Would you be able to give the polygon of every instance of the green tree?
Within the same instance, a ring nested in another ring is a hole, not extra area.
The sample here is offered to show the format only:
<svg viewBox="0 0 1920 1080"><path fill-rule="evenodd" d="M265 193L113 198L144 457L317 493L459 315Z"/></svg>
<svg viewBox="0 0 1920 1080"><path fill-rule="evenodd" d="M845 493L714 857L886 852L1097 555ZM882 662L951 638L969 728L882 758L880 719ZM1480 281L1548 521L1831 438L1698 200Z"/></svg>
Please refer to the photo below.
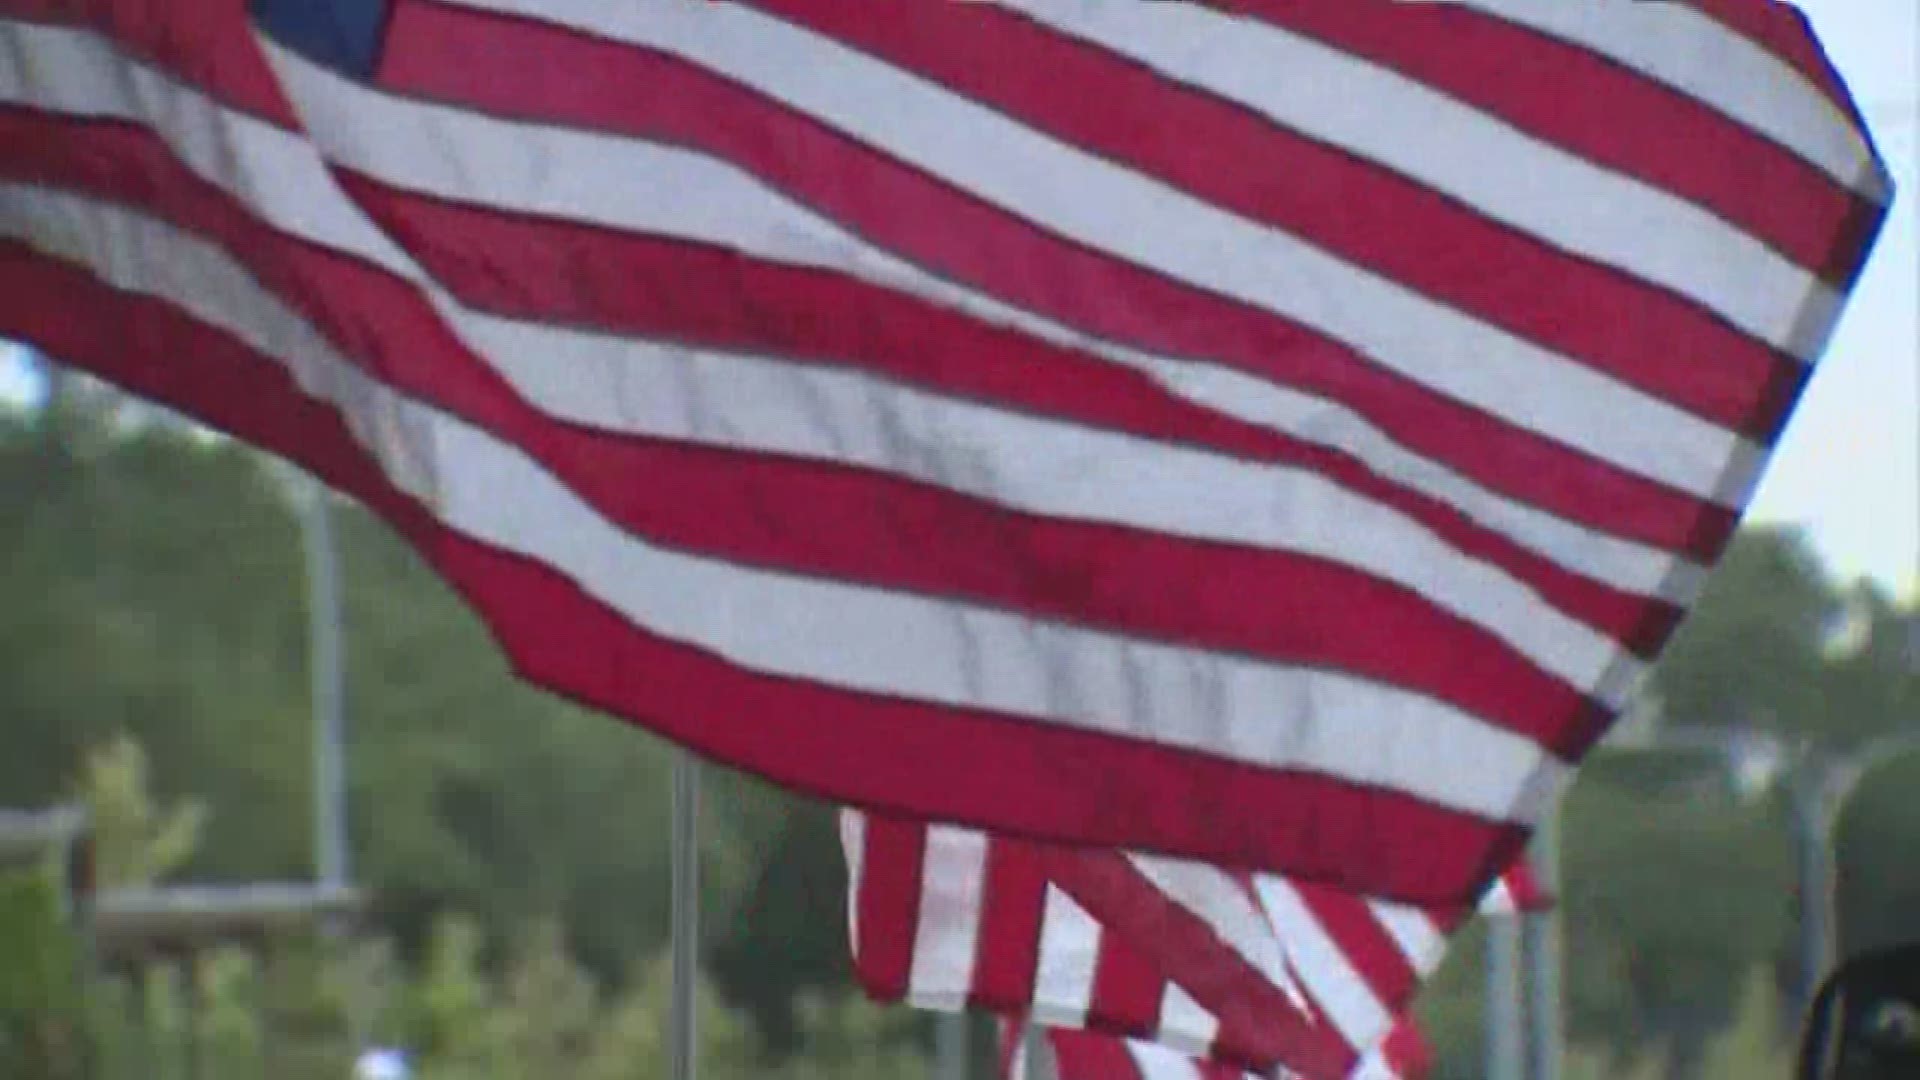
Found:
<svg viewBox="0 0 1920 1080"><path fill-rule="evenodd" d="M1920 800L1914 796L1920 789L1920 752L1887 762L1879 771L1863 779L1839 823L1836 841L1836 863L1839 948L1842 955L1920 940L1913 912L1920 911L1920 863L1912 855L1920 843Z"/></svg>
<svg viewBox="0 0 1920 1080"><path fill-rule="evenodd" d="M1664 1043L1679 1075L1687 1075L1713 1036L1736 1015L1749 971L1767 960L1791 930L1793 867L1779 808L1765 803L1741 804L1712 789L1653 797L1598 770L1574 788L1565 811L1568 835L1578 840L1566 845L1562 895L1570 954L1580 973L1571 981L1570 1028L1573 1036L1630 1055L1653 1039ZM1686 902L1676 902L1675 890L1683 888Z"/></svg>
<svg viewBox="0 0 1920 1080"><path fill-rule="evenodd" d="M79 1080L85 1073L87 1053L75 938L67 932L60 890L54 875L42 869L0 874L0 1075L57 1080Z"/></svg>

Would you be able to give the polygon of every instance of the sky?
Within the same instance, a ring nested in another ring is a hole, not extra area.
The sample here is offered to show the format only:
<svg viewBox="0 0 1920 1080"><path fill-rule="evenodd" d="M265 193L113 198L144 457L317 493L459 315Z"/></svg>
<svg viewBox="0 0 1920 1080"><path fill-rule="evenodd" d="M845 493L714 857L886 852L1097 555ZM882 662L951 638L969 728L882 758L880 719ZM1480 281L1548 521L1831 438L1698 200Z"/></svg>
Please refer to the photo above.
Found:
<svg viewBox="0 0 1920 1080"><path fill-rule="evenodd" d="M0 401L24 402L33 400L38 391L20 357L20 347L0 338Z"/></svg>
<svg viewBox="0 0 1920 1080"><path fill-rule="evenodd" d="M1750 513L1750 520L1801 523L1841 577L1868 576L1905 597L1920 592L1920 295L1920 233L1915 207L1920 195L1916 119L1920 113L1920 0L1798 0L1861 106L1898 188L1894 209L1841 324L1773 458Z"/></svg>
<svg viewBox="0 0 1920 1080"><path fill-rule="evenodd" d="M1749 520L1800 525L1842 580L1866 576L1905 598L1920 594L1920 228L1914 207L1920 198L1920 131L1920 0L1798 0L1860 103L1882 153L1894 173L1898 194L1889 222L1815 377L1782 439L1755 498ZM10 346L0 340L0 400L25 400L37 392Z"/></svg>

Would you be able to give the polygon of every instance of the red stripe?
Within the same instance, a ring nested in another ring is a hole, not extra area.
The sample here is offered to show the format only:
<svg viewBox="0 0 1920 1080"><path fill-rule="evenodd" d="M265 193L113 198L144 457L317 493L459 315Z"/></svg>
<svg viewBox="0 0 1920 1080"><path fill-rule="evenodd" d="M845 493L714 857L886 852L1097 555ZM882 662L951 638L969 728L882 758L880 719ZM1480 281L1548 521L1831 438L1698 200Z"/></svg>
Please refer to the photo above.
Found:
<svg viewBox="0 0 1920 1080"><path fill-rule="evenodd" d="M529 451L610 519L649 540L728 559L939 596L957 596L1050 619L1091 623L1159 639L1338 669L1439 697L1553 748L1578 748L1604 728L1606 712L1496 639L1401 587L1325 560L1008 512L982 502L863 470L628 436L614 437L561 424L531 409L457 342L415 292L379 271L272 231L204 184L142 149L150 145L122 125L88 126L82 138L23 139L17 154L6 122L0 120L0 152L10 169L159 211L181 227L220 240L227 251L334 334L363 367L414 396L443 406Z"/></svg>
<svg viewBox="0 0 1920 1080"><path fill-rule="evenodd" d="M1507 883L1522 911L1527 912L1543 912L1552 910L1558 902L1552 891L1535 873L1530 863L1524 858L1517 861L1513 869L1508 872Z"/></svg>
<svg viewBox="0 0 1920 1080"><path fill-rule="evenodd" d="M986 873L982 891L980 923L970 1002L977 1006L1002 1011L1024 1011L1032 1007L1047 886L1038 856L1031 845L992 836L988 844Z"/></svg>
<svg viewBox="0 0 1920 1080"><path fill-rule="evenodd" d="M1205 356L1348 404L1416 451L1449 463L1488 485L1569 518L1696 556L1719 551L1736 522L1736 515L1517 428L1414 384L1283 318L1185 286L1143 268L1068 243L749 91L671 58L479 12L465 17L477 23L500 19L500 28L452 48L415 30L425 5L401 4L379 78L388 88L458 100L493 113L604 129L704 150L746 169L892 251L1037 312L1164 355ZM489 77L504 63L520 75L511 81Z"/></svg>
<svg viewBox="0 0 1920 1080"><path fill-rule="evenodd" d="M94 30L117 40L137 55L204 89L228 105L294 131L300 126L255 40L241 0L0 0L0 15Z"/></svg>
<svg viewBox="0 0 1920 1080"><path fill-rule="evenodd" d="M1410 1017L1403 1017L1394 1027L1383 1044L1383 1057L1399 1076L1411 1080L1424 1076L1433 1066L1433 1053L1416 1022Z"/></svg>
<svg viewBox="0 0 1920 1080"><path fill-rule="evenodd" d="M984 6L927 4L912 18L875 19L859 8L794 0L758 0L759 5L980 100L1029 124L1252 219L1271 224L1562 354L1573 357L1721 425L1759 436L1772 426L1754 416L1755 388L1777 378L1797 377L1800 366L1687 300L1624 273L1579 258L1499 224L1410 180L1268 122L1243 108L1163 79L1148 68L1043 28L1007 10ZM1698 361L1674 364L1676 354Z"/></svg>
<svg viewBox="0 0 1920 1080"><path fill-rule="evenodd" d="M1474 524L1435 500L1396 486L1358 461L1176 399L1137 373L842 276L742 259L731 250L454 205L400 192L364 178L343 176L351 189L449 289L481 308L525 318L591 324L640 335L749 351L835 360L937 389L1177 443L1193 443L1233 455L1312 468L1361 495L1410 514L1462 551L1493 563L1525 581L1563 611L1649 654L1679 620L1678 607L1626 594L1570 572ZM457 20L434 30L454 42L474 24ZM625 286L636 279L659 284L638 292ZM516 272L502 272L508 253Z"/></svg>
<svg viewBox="0 0 1920 1080"><path fill-rule="evenodd" d="M1006 1080L1025 1080L1025 1077L1015 1077L1014 1070L1021 1040L1024 1036L1024 1016L1005 1016L997 1026L999 1033L999 1073Z"/></svg>
<svg viewBox="0 0 1920 1080"><path fill-rule="evenodd" d="M1555 900L1533 872L1529 863L1524 858L1514 864L1497 882L1505 886L1516 910L1522 913L1546 911L1553 907Z"/></svg>
<svg viewBox="0 0 1920 1080"><path fill-rule="evenodd" d="M1190 910L1170 899L1118 852L1045 848L1047 874L1109 932L1136 944L1175 982L1221 1022L1214 1049L1218 1057L1259 1072L1278 1062L1309 1075L1344 1075L1355 1057L1326 1026L1315 1026L1279 987L1273 984Z"/></svg>
<svg viewBox="0 0 1920 1080"><path fill-rule="evenodd" d="M1059 1080L1143 1080L1142 1074L1122 1041L1114 1038L1068 1030L1050 1029L1046 1035L1055 1056Z"/></svg>
<svg viewBox="0 0 1920 1080"><path fill-rule="evenodd" d="M1089 1015L1099 1018L1104 1029L1137 1038L1153 1038L1158 1028L1161 1008L1167 984L1160 970L1122 936L1103 932L1095 968Z"/></svg>
<svg viewBox="0 0 1920 1080"><path fill-rule="evenodd" d="M1543 140L1607 168L1631 175L1701 205L1837 285L1851 279L1843 269L1861 252L1857 220L1863 209L1878 217L1872 205L1790 151L1697 100L1600 55L1488 14L1453 5L1315 4L1286 0L1213 0L1218 5L1300 32L1399 72L1505 120ZM1700 353L1718 363L1734 363L1728 349ZM1594 308L1601 313L1617 310L1596 296ZM1693 362L1670 366L1690 373Z"/></svg>
<svg viewBox="0 0 1920 1080"><path fill-rule="evenodd" d="M865 818L860 877L853 883L858 914L858 938L853 949L856 973L866 991L880 1001L896 1001L905 995L913 960L916 928L920 917L926 828L882 815L870 815Z"/></svg>
<svg viewBox="0 0 1920 1080"><path fill-rule="evenodd" d="M1396 943L1375 918L1367 901L1358 895L1308 883L1291 883L1305 906L1381 1003L1396 1014L1408 1005L1422 977L1411 965Z"/></svg>
<svg viewBox="0 0 1920 1080"><path fill-rule="evenodd" d="M1471 897L1484 863L1510 861L1527 834L1386 793L1311 776L1275 773L1194 755L967 711L860 694L743 671L710 654L642 632L550 569L468 539L435 523L387 482L346 434L335 411L305 397L266 359L162 303L120 293L72 269L7 243L0 246L0 314L6 334L306 466L385 516L485 618L523 676L593 707L624 716L713 758L827 799L1012 833L1037 829L1084 844L1175 852L1214 863L1286 867L1291 874L1340 882L1358 891L1419 902Z"/></svg>
<svg viewBox="0 0 1920 1080"><path fill-rule="evenodd" d="M616 333L857 367L886 379L1177 444L1187 443L1313 471L1359 495L1406 514L1467 555L1494 564L1538 591L1547 603L1638 651L1664 639L1682 612L1673 604L1629 595L1565 571L1429 498L1396 486L1351 457L1311 446L1177 400L1128 372L834 275L742 260L734 252L657 237L617 233L573 223L484 210L423 198L344 172L341 180L441 283L474 307L529 320L602 326ZM658 289L632 290L635 280L662 283Z"/></svg>

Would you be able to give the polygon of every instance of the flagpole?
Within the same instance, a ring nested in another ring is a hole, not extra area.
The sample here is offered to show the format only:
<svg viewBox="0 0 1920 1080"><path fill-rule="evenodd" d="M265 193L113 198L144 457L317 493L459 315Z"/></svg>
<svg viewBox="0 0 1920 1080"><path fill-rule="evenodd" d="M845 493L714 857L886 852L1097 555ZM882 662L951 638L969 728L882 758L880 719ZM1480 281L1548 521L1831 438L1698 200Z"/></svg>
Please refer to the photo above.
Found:
<svg viewBox="0 0 1920 1080"><path fill-rule="evenodd" d="M326 887L345 888L350 875L346 804L345 728L341 598L337 552L326 491L317 480L303 476L298 480L301 524L307 556L314 753L314 828L317 880Z"/></svg>
<svg viewBox="0 0 1920 1080"><path fill-rule="evenodd" d="M672 975L669 1042L671 1080L695 1080L697 1051L696 992L698 977L698 931L699 872L698 851L699 762L691 753L679 749L674 760L671 833L671 951Z"/></svg>
<svg viewBox="0 0 1920 1080"><path fill-rule="evenodd" d="M968 1015L963 1012L941 1015L937 1021L936 1038L937 1080L968 1080Z"/></svg>
<svg viewBox="0 0 1920 1080"><path fill-rule="evenodd" d="M1537 828L1533 861L1536 876L1547 887L1550 904L1544 911L1522 913L1528 991L1531 1001L1528 1011L1528 1050L1531 1060L1529 1080L1560 1080L1564 1050L1564 1014L1562 1000L1562 910L1558 899L1563 895L1560 852L1561 826L1564 792L1554 796Z"/></svg>
<svg viewBox="0 0 1920 1080"><path fill-rule="evenodd" d="M1024 1076L1019 1080L1057 1080L1057 1070L1048 1040L1043 1037L1042 1029L1038 1025L1026 1024L1022 1030L1026 1048Z"/></svg>
<svg viewBox="0 0 1920 1080"><path fill-rule="evenodd" d="M1487 927L1486 950L1486 1080L1524 1080L1525 1065L1519 980L1521 944L1520 915L1508 913L1488 913L1485 917Z"/></svg>

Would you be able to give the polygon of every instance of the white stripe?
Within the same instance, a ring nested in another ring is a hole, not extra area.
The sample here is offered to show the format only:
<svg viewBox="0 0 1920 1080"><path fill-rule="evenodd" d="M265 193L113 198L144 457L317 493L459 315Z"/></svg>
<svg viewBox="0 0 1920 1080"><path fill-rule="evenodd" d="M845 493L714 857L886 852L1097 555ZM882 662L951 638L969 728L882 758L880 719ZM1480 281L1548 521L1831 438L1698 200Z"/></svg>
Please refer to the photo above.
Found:
<svg viewBox="0 0 1920 1080"><path fill-rule="evenodd" d="M1691 298L1761 339L1809 360L1808 342L1790 340L1796 325L1786 318L1811 294L1832 293L1810 273L1712 213L1655 186L1605 169L1403 75L1269 23L1212 13L1199 4L1086 3L1082 0L1013 0L1030 18L1136 60L1172 78L1249 106L1277 123L1413 179L1555 247L1607 264Z"/></svg>
<svg viewBox="0 0 1920 1080"><path fill-rule="evenodd" d="M1197 1063L1193 1058L1166 1047L1135 1040L1124 1040L1125 1048L1139 1075L1139 1080L1200 1080L1202 1074Z"/></svg>
<svg viewBox="0 0 1920 1080"><path fill-rule="evenodd" d="M339 125L343 109L358 115L338 159L400 187L481 199L473 184L485 184L485 200L493 205L734 247L761 258L848 272L871 282L954 303L961 310L1031 331L1035 319L1008 319L1005 305L985 305L981 299L887 254L738 171L705 156L631 140L508 123L445 108L412 104L359 88L269 45L289 74ZM1155 359L1149 365L1162 385L1223 411L1374 459L1385 456L1395 475L1448 487L1446 471L1409 463L1409 453L1368 453L1387 439L1344 408L1228 369ZM1757 477L1761 459L1753 447L1634 391L1658 417L1609 400L1608 394L1580 400L1575 411L1608 439L1623 440L1649 459L1702 464L1703 486L1677 485L1709 500L1737 506ZM1541 543L1565 544L1570 531L1539 520L1546 515L1507 504L1489 508L1494 519L1534 534ZM1695 587L1692 581L1663 582L1672 559L1657 554L1628 575L1643 587L1691 600ZM1664 445L1667 432L1683 429L1725 444L1705 458ZM1450 367L1457 372L1488 371L1478 354L1465 346ZM1603 543L1604 558L1632 558L1636 548ZM644 199L624 186L633 177L647 177ZM1605 423L1590 419L1602 405L1619 410Z"/></svg>
<svg viewBox="0 0 1920 1080"><path fill-rule="evenodd" d="M136 64L127 63L98 38L81 32L0 23L0 33L15 38L13 53L45 61L32 68L0 66L0 99L76 115L141 120L163 136L193 172L248 202L269 223L296 236L369 260L417 284L459 337L497 365L541 355L571 356L579 366L622 365L629 343L487 316L462 307L431 283L409 258L388 242L334 185L311 146L296 135L235 113ZM1054 342L1092 352L1139 371L1173 394L1228 415L1351 454L1381 475L1455 507L1482 524L1568 569L1625 590L1684 604L1691 602L1704 579L1703 568L1641 544L1604 535L1495 494L1401 446L1347 408L1221 367L1172 361L1084 338L1053 324L972 296L870 249L854 252L847 261L811 243L780 253L806 265L840 266L882 284L890 283ZM703 238L726 243L741 238L717 234Z"/></svg>
<svg viewBox="0 0 1920 1080"><path fill-rule="evenodd" d="M1031 1012L1037 1024L1067 1028L1083 1028L1091 999L1102 933L1100 924L1056 885L1046 886Z"/></svg>
<svg viewBox="0 0 1920 1080"><path fill-rule="evenodd" d="M1394 1019L1384 1004L1376 998L1338 943L1331 938L1289 882L1272 875L1258 875L1254 882L1274 929L1306 985L1307 994L1318 1003L1348 1045L1357 1048L1369 1047L1386 1034Z"/></svg>
<svg viewBox="0 0 1920 1080"><path fill-rule="evenodd" d="M419 276L416 266L350 202L327 173L317 150L304 140L253 117L229 111L198 91L184 90L178 82L119 54L108 41L82 30L0 21L0 101L86 118L142 121L155 130L193 172L209 179L286 232L354 254L407 277Z"/></svg>
<svg viewBox="0 0 1920 1080"><path fill-rule="evenodd" d="M1241 957L1269 983L1304 1009L1306 1001L1287 966L1285 949L1250 896L1233 877L1213 865L1127 851L1126 859L1172 902L1211 928L1221 941Z"/></svg>
<svg viewBox="0 0 1920 1080"><path fill-rule="evenodd" d="M1336 674L1263 664L1040 623L992 610L735 567L631 542L520 453L444 416L436 426L441 459L474 463L445 477L449 524L483 541L560 567L599 599L657 633L712 650L749 669L813 680L850 689L1030 716L1085 730L1200 750L1270 768L1295 767L1407 792L1441 805L1498 819L1532 820L1562 768L1532 743L1439 703Z"/></svg>
<svg viewBox="0 0 1920 1080"><path fill-rule="evenodd" d="M1512 891L1505 878L1501 877L1496 879L1492 885L1482 897L1479 907L1480 913L1509 914L1517 912L1517 905Z"/></svg>
<svg viewBox="0 0 1920 1080"><path fill-rule="evenodd" d="M1853 122L1821 91L1792 66L1758 44L1688 5L1648 3L1541 3L1536 0L1462 0L1499 17L1596 52L1675 89L1789 149L1843 185L1883 205L1892 193L1885 174Z"/></svg>
<svg viewBox="0 0 1920 1080"><path fill-rule="evenodd" d="M1386 1059L1384 1045L1377 1045L1364 1056L1348 1080L1401 1080L1401 1074Z"/></svg>
<svg viewBox="0 0 1920 1080"><path fill-rule="evenodd" d="M860 928L859 900L865 868L865 843L866 821L864 813L851 809L842 809L839 816L840 836L847 867L848 886L846 902L848 917L850 950L858 960Z"/></svg>
<svg viewBox="0 0 1920 1080"><path fill-rule="evenodd" d="M1568 685L1597 693L1614 710L1623 709L1644 665L1625 654L1612 639L1548 605L1524 583L1457 550L1415 519L1355 493L1313 471L1267 465L949 398L852 371L500 322L473 324L474 338L506 378L539 409L579 424L735 450L764 451L875 469L1035 514L1315 556L1400 585L1497 637Z"/></svg>
<svg viewBox="0 0 1920 1080"><path fill-rule="evenodd" d="M1040 135L976 104L839 45L738 5L683 5L644 9L582 5L574 20L593 20L599 31L675 52L821 118L978 196L1080 243L1318 329L1405 378L1617 466L1702 498L1724 501L1728 460L1744 482L1761 451L1741 437L1658 399L1302 243ZM513 211L557 215L622 229L660 231L664 188L685 190L703 218L722 215L755 237L755 252L770 234L813 229L786 200L713 158L632 139L508 121L385 95L270 45L266 49L309 132L331 159L399 187ZM1763 310L1778 321L1800 312L1809 290L1756 280Z"/></svg>
<svg viewBox="0 0 1920 1080"><path fill-rule="evenodd" d="M1425 911L1417 907L1379 900L1369 900L1368 905L1374 919L1395 944L1412 969L1425 977L1440 962L1447 944L1447 937Z"/></svg>
<svg viewBox="0 0 1920 1080"><path fill-rule="evenodd" d="M1200 1006L1182 987L1169 981L1164 990L1155 1034L1159 1042L1182 1053L1197 1057L1209 1055L1219 1028L1218 1017Z"/></svg>
<svg viewBox="0 0 1920 1080"><path fill-rule="evenodd" d="M1612 641L1553 610L1506 574L1465 557L1410 519L1299 470L1251 466L1226 456L1179 449L1067 424L1047 422L888 384L857 374L563 330L495 318L462 318L467 337L533 404L563 418L604 428L743 450L764 450L876 468L1030 512L1318 555L1402 584L1496 635L1575 688L1593 689L1621 654ZM216 127L201 122L188 142L194 158L220 153ZM328 181L306 170L288 169L305 180L287 186L321 208L331 200L315 194ZM165 100L165 89L149 76L133 82L149 111ZM358 216L340 212L327 217L362 236L375 235ZM244 152L237 156L248 162L275 162L277 155ZM263 210L278 210L285 193L275 188ZM78 79L101 69L83 64L72 67ZM235 129L251 142L262 132L251 127ZM1620 691L1625 684L1611 679L1601 694ZM1606 703L1624 708L1624 693Z"/></svg>
<svg viewBox="0 0 1920 1080"><path fill-rule="evenodd" d="M7 232L94 267L118 286L157 295L291 363L307 385L347 404L350 421L381 421L384 437L409 456L392 462L407 490L421 491L448 528L553 567L600 601L654 633L709 650L751 670L879 694L1023 715L1082 730L1197 750L1258 766L1305 770L1401 791L1449 808L1496 819L1531 821L1565 769L1531 742L1427 698L1333 673L1268 664L1042 623L992 610L726 564L647 545L607 522L515 447L364 378L220 250L154 219L80 198L11 184L0 188Z"/></svg>
<svg viewBox="0 0 1920 1080"><path fill-rule="evenodd" d="M462 312L455 316L465 339L539 408L589 426L730 446L758 448L876 468L1043 513L1098 519L1117 514L1126 498L1108 488L1092 498L1100 473L1112 473L1126 488L1141 491L1140 479L1114 455L1137 440L963 403L860 373L759 359ZM1246 507L1291 505L1291 498L1270 494L1289 484L1284 467L1251 464L1230 456L1148 443L1132 446L1127 462L1167 456L1155 469L1204 468L1221 479L1202 481L1192 490L1225 492L1255 483L1264 494L1227 517L1206 520L1218 501L1181 498L1154 507L1153 514L1178 517L1145 527L1187 535L1298 550L1300 521L1289 522L1290 536L1267 513L1244 514ZM1059 446L1046 451L1004 453L1001 435L973 437L987 428L1006 429L1011 422L1025 425L1024 441L1044 437L1105 446L1097 455ZM965 439L965 446L918 438L894 427L918 419L917 428ZM1609 563L1631 560L1651 570L1667 557L1641 547ZM759 420L753 426L729 421L741 399L751 399ZM1031 495L1019 493L1037 474L1071 482ZM1680 601L1681 590L1659 590L1656 578L1642 576L1646 590L1616 580L1608 582L1629 592L1653 590ZM1562 565L1583 561L1550 551L1513 537L1530 550ZM1560 554L1583 545L1577 537L1553 540ZM1437 485L1391 477L1432 496ZM1360 553L1321 550L1329 557L1348 562ZM1535 517L1562 532L1571 531L1543 514ZM1393 448L1380 444L1378 458L1388 458ZM1063 493L1082 507L1069 510Z"/></svg>
<svg viewBox="0 0 1920 1080"><path fill-rule="evenodd" d="M948 1011L964 1009L971 989L983 903L988 840L985 834L969 829L935 825L927 827L921 877L922 889L906 997L910 1003L920 1007Z"/></svg>
<svg viewBox="0 0 1920 1080"><path fill-rule="evenodd" d="M1028 1080L1028 1067L1030 1041L1027 1035L1027 1029L1023 1026L1013 1028L1014 1049L1009 1062L1008 1071L1008 1080Z"/></svg>

